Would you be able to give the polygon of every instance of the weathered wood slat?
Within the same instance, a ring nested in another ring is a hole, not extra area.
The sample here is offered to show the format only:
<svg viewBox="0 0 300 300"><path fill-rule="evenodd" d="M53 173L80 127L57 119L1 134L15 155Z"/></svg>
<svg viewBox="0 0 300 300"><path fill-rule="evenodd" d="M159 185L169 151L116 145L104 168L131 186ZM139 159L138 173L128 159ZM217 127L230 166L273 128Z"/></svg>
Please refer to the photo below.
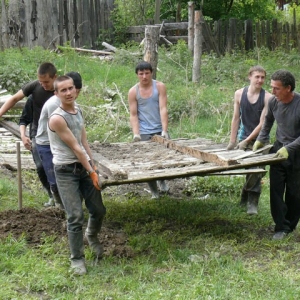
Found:
<svg viewBox="0 0 300 300"><path fill-rule="evenodd" d="M153 136L151 140L159 143L164 145L166 147L192 156L201 159L205 161L212 162L222 166L228 166L237 164L239 163L235 160L231 159L225 159L225 158L212 153L205 152L194 148L181 145L177 144L171 140L164 139L163 137L155 135L156 136Z"/></svg>
<svg viewBox="0 0 300 300"><path fill-rule="evenodd" d="M0 126L1 126L6 129L10 131L12 133L19 138L21 137L20 134L19 126L14 122L10 121L0 121Z"/></svg>
<svg viewBox="0 0 300 300"><path fill-rule="evenodd" d="M94 153L92 153L94 161L97 163L98 168L103 170L104 174L112 176L115 179L127 179L128 177L128 175L126 171L124 171L122 167L118 165L116 165L99 153L92 152ZM99 170L100 172L102 171L100 170Z"/></svg>
<svg viewBox="0 0 300 300"><path fill-rule="evenodd" d="M18 102L12 107L15 109L23 109L25 105L26 101L27 100L22 100ZM1 96L0 99L0 107L12 96L10 95L3 95L5 96Z"/></svg>

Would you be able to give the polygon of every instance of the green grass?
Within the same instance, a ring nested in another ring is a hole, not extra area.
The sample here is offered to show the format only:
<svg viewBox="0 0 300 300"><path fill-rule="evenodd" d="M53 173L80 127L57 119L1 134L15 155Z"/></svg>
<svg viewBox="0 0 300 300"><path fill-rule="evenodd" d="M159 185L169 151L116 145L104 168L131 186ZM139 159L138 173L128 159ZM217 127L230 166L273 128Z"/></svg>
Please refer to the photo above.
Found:
<svg viewBox="0 0 300 300"><path fill-rule="evenodd" d="M69 253L67 240L56 241L54 237L45 236L43 244L37 247L28 246L25 238L16 239L10 236L0 242L0 299L101 299L105 300L150 299L231 299L275 300L298 299L300 292L299 281L300 235L298 229L284 241L272 241L273 225L269 205L269 184L267 175L264 181L258 216L250 216L237 204L244 177L213 177L192 179L186 188L186 192L174 198L164 197L158 201L130 194L120 196L103 191L103 197L107 209L106 224L117 224L127 235L128 243L134 254L131 258L109 255L94 266L88 248L86 252L88 275L78 278L69 273ZM169 50L160 48L157 78L167 84L169 100L170 130L172 138L185 137L191 138L204 137L223 142L228 142L232 112L234 90L247 84L247 73L250 66L260 63L267 69L267 77L265 88L269 89L270 76L276 69L285 68L293 72L299 85L298 66L293 64L295 53L270 52L265 49L256 50L250 53L234 53L221 58L206 55L202 57L201 83L195 84L190 82L192 65L185 48L180 45ZM125 52L117 54L113 61L105 61L72 52L54 53L37 48L33 50L23 49L22 53L16 49L8 49L0 55L0 73L8 74L9 70L18 70L29 75L25 79L34 79L37 66L42 61L53 61L61 74L73 70L80 71L85 85L78 101L83 107L86 117L88 137L90 141L97 140L111 142L131 140L128 114L126 110L128 89L137 82L133 67L141 54L132 56ZM23 183L23 205L39 208L48 199L38 183L36 173L23 171L22 175ZM17 181L0 172L0 210L17 209L18 205ZM206 194L210 194L206 200L201 197ZM112 97L108 90L116 91Z"/></svg>

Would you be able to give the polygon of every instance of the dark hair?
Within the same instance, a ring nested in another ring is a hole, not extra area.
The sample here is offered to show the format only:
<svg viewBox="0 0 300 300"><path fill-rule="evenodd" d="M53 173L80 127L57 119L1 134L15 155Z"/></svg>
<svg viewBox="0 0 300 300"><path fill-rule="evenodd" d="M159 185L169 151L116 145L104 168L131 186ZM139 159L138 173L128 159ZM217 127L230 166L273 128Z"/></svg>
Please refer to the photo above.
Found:
<svg viewBox="0 0 300 300"><path fill-rule="evenodd" d="M39 66L38 70L38 74L40 75L44 75L48 74L50 77L51 78L55 77L56 73L57 75L57 70L55 66L52 63L46 62L44 63L43 63Z"/></svg>
<svg viewBox="0 0 300 300"><path fill-rule="evenodd" d="M81 75L77 72L72 71L67 73L64 75L68 76L72 78L76 89L81 89L82 87L82 80Z"/></svg>
<svg viewBox="0 0 300 300"><path fill-rule="evenodd" d="M249 69L249 71L248 75L251 76L253 72L260 72L265 74L266 77L266 71L262 66L258 65L254 66Z"/></svg>
<svg viewBox="0 0 300 300"><path fill-rule="evenodd" d="M74 85L74 82L72 78L68 76L64 75L57 77L54 82L54 88L56 92L58 91L57 88L57 84L64 81L68 80L72 80L72 81Z"/></svg>
<svg viewBox="0 0 300 300"><path fill-rule="evenodd" d="M290 72L286 70L279 70L275 72L274 72L271 77L271 80L277 81L281 81L282 85L285 87L291 86L291 91L294 91L295 87L295 79L294 75Z"/></svg>
<svg viewBox="0 0 300 300"><path fill-rule="evenodd" d="M135 69L135 72L137 75L138 71L149 70L150 70L151 74L153 70L151 64L145 61L140 61L137 65Z"/></svg>

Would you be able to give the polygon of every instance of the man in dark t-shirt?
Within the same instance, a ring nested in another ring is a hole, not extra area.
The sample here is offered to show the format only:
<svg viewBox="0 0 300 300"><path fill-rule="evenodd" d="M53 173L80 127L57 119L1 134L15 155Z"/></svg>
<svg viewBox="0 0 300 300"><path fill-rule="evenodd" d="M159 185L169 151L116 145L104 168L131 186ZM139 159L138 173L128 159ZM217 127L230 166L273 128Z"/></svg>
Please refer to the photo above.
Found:
<svg viewBox="0 0 300 300"><path fill-rule="evenodd" d="M276 121L277 126L276 131L276 139L269 153L276 153L274 156L287 159L276 164L271 164L269 173L270 181L270 204L271 212L275 225L275 233L272 239L279 240L284 238L295 229L299 221L300 215L300 114L300 94L295 91L295 78L293 74L285 70L279 70L271 75L271 85L273 97L270 99L266 116L261 130L253 147L254 151L264 146L268 142L269 134Z"/></svg>
<svg viewBox="0 0 300 300"><path fill-rule="evenodd" d="M35 139L36 134L41 110L44 104L48 99L54 95L54 88L53 83L57 76L57 71L55 67L52 63L46 62L40 65L37 71L38 80L33 81L26 84L15 94L6 101L4 105L0 109L0 117L5 113L17 103L25 97L32 95L32 121L30 133L30 137L26 137L26 127L24 124L20 124L20 130L22 141L25 147L32 152L33 158L36 165L38 175L41 182L48 192L49 196L52 195L49 189L49 184L36 148ZM50 198L49 202L53 202Z"/></svg>

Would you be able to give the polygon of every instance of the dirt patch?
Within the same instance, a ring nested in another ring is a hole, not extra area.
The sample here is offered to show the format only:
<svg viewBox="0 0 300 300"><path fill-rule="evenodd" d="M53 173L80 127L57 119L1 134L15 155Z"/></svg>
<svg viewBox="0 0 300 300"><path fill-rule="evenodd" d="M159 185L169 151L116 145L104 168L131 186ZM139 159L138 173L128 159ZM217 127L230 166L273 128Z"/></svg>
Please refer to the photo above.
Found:
<svg viewBox="0 0 300 300"><path fill-rule="evenodd" d="M32 208L24 208L20 210L8 210L0 213L0 239L6 238L10 235L17 239L24 236L28 244L32 246L36 246L43 243L43 238L46 236L55 236L56 242L67 237L65 214L64 212L56 208L50 208L39 210ZM100 239L103 244L105 251L104 255L111 255L119 257L133 257L134 255L133 251L127 244L127 236L120 228L111 228L104 225L100 235ZM86 240L85 243L87 245Z"/></svg>

